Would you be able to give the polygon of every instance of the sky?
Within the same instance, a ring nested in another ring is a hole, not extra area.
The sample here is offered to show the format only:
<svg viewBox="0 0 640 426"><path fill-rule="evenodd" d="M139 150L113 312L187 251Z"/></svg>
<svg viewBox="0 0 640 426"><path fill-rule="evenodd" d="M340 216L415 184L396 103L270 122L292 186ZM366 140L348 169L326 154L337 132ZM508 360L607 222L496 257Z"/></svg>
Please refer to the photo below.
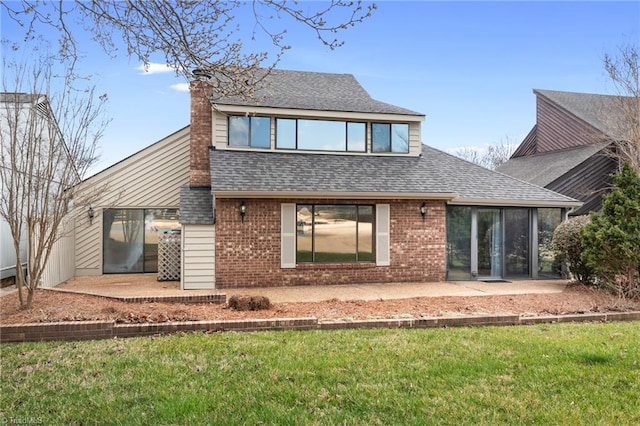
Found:
<svg viewBox="0 0 640 426"><path fill-rule="evenodd" d="M640 45L640 1L611 2L500 1L484 2L379 1L371 18L339 34L344 46L334 50L324 47L306 27L287 23L287 42L291 46L278 65L279 69L352 74L374 99L417 111L426 116L422 129L422 143L450 152L466 147L481 149L499 142L520 143L535 124L535 89L607 94L616 94L615 88L604 71L604 54L616 55L621 45ZM100 145L100 159L91 172L96 172L127 157L189 124L189 98L185 80L163 66L160 55L146 72L140 63L121 54L112 58L90 41L90 34L79 32L86 57L82 66L94 76L93 81L99 93L107 93L109 100L106 115L111 120ZM20 39L22 30L9 20L2 8L1 25L2 39ZM268 40L251 41L247 38L248 48L268 49ZM245 7L238 19L243 26L250 22L249 9Z"/></svg>

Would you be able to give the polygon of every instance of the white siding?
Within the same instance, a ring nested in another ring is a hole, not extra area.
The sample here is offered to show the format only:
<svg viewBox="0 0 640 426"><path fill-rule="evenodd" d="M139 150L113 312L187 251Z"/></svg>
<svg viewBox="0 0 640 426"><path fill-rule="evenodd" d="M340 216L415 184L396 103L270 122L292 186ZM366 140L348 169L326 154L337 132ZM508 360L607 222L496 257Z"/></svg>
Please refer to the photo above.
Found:
<svg viewBox="0 0 640 426"><path fill-rule="evenodd" d="M180 187L188 184L190 159L189 138L189 128L187 127L173 134L95 175L84 182L79 189L80 193L98 192L100 198L92 204L96 215L90 224L86 212L77 212L76 229L76 275L98 275L102 273L102 210L110 208L179 208L179 199Z"/></svg>
<svg viewBox="0 0 640 426"><path fill-rule="evenodd" d="M4 219L0 219L0 278L5 278L15 276L16 274L15 268L17 259L13 242L13 238L11 234L11 230L9 224ZM26 231L23 231L20 246L20 256L23 267L26 267L27 255L27 238Z"/></svg>
<svg viewBox="0 0 640 426"><path fill-rule="evenodd" d="M71 278L75 275L75 263L74 259L75 249L75 227L73 217L67 217L60 225L61 230L59 239L54 244L42 277L41 287L49 288L54 287L63 282Z"/></svg>
<svg viewBox="0 0 640 426"><path fill-rule="evenodd" d="M181 289L185 290L206 289L215 289L215 225L182 225L182 250Z"/></svg>

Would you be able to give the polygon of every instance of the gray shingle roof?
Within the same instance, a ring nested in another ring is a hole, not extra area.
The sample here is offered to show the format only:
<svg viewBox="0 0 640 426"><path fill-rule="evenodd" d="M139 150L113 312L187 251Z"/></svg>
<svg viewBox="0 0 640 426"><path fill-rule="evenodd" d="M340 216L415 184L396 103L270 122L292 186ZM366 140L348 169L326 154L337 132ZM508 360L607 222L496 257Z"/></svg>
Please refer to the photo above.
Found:
<svg viewBox="0 0 640 426"><path fill-rule="evenodd" d="M534 89L534 93L544 96L608 136L615 139L622 140L626 139L625 135L628 131L628 117L625 117L624 109L629 107L628 103L633 101L633 97L628 97L581 93Z"/></svg>
<svg viewBox="0 0 640 426"><path fill-rule="evenodd" d="M544 187L563 175L602 150L610 143L605 143L583 146L567 149L548 152L527 156L513 158L498 167L497 171L534 184L540 186Z"/></svg>
<svg viewBox="0 0 640 426"><path fill-rule="evenodd" d="M312 110L413 115L422 117L424 114L375 100L371 97L351 74L335 74L273 69L264 81L264 85L257 89L254 98L248 101L237 97L230 97L212 100L214 104L227 105L255 106Z"/></svg>
<svg viewBox="0 0 640 426"><path fill-rule="evenodd" d="M575 200L506 175L489 170L430 147L423 145L421 157L317 154L219 150L211 149L210 156L212 190L215 194L248 192L253 194L286 193L307 193L314 192L338 196L356 193L369 194L374 198L383 194L390 195L443 194L443 198L449 198L447 194L458 193L455 201L474 200L487 203L511 201L517 204L555 203L562 204L571 203Z"/></svg>
<svg viewBox="0 0 640 426"><path fill-rule="evenodd" d="M194 188L187 186L180 188L180 224L213 224L214 222L212 197L210 188Z"/></svg>

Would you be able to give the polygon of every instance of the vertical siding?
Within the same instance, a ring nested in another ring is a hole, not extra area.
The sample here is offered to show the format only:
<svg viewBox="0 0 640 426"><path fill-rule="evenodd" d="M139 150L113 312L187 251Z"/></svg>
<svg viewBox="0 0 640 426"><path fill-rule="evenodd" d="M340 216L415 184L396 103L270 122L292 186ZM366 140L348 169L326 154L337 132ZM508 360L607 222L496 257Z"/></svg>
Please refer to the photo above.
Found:
<svg viewBox="0 0 640 426"><path fill-rule="evenodd" d="M521 157L536 154L537 152L537 124L532 129L528 134L520 145L512 155L511 158Z"/></svg>
<svg viewBox="0 0 640 426"><path fill-rule="evenodd" d="M96 215L90 224L85 211L76 213L76 275L98 275L102 273L102 210L110 208L179 208L179 197L180 187L188 184L190 159L189 140L189 128L187 127L131 156L85 181L79 188L79 192L86 194L97 190L100 194L99 199L92 204Z"/></svg>
<svg viewBox="0 0 640 426"><path fill-rule="evenodd" d="M204 289L211 289L215 288L215 225L182 225L182 261L181 288L185 290Z"/></svg>
<svg viewBox="0 0 640 426"><path fill-rule="evenodd" d="M61 223L61 236L54 244L43 274L41 286L47 288L54 287L63 282L71 278L75 275L75 263L74 259L75 251L75 222L73 217L70 216Z"/></svg>
<svg viewBox="0 0 640 426"><path fill-rule="evenodd" d="M605 141L604 135L596 129L559 106L553 102L538 94L537 101L537 152L539 153L586 145Z"/></svg>

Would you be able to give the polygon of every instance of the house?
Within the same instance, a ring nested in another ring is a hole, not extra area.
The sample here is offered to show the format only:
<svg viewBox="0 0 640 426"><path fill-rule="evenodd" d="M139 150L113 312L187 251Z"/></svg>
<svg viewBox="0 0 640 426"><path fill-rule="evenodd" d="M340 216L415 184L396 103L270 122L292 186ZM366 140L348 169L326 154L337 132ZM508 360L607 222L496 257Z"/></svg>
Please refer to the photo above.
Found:
<svg viewBox="0 0 640 426"><path fill-rule="evenodd" d="M565 211L580 204L577 200L499 173L493 172L422 144L421 131L424 114L374 100L352 75L273 70L251 99L217 98L205 81L192 81L190 125L86 180L83 185L108 185L103 201L92 207L93 218L80 215L76 229L77 240L76 269L78 276L130 272L154 272L157 268L157 243L160 233L179 228L182 240L181 289L193 289L407 281L421 282L457 279L537 278L550 268L545 236L562 220Z"/></svg>
<svg viewBox="0 0 640 426"><path fill-rule="evenodd" d="M54 168L47 168L47 164L59 165L63 159L69 160L69 151L61 134L48 96L42 94L9 92L1 92L0 97L0 190L2 194L2 209L11 220L7 221L4 216L0 216L0 276L3 286L13 285L16 281L18 262L24 273L32 273L34 268L27 272L29 249L33 249L38 245L28 246L35 239L35 235L28 235L27 218L38 221L34 212L44 212L43 205L52 206L45 202L43 193L36 195L38 207L24 210L16 200L25 200L33 196L34 191L26 182L37 182L38 188L47 187L50 191L49 196L60 188ZM66 217L57 229L58 233L44 268L40 281L41 287L52 287L72 277L75 271L73 257L67 254L73 247L72 218ZM14 244L11 225L20 227L20 239L17 249ZM39 144L38 150L34 150L34 140ZM21 212L23 217L19 220L15 219ZM53 157L61 161L49 162ZM50 215L44 223L50 224ZM36 225L36 229L44 230Z"/></svg>
<svg viewBox="0 0 640 426"><path fill-rule="evenodd" d="M626 134L628 127L623 105L632 99L616 96L544 90L533 90L536 97L536 124L508 161L497 168L498 171L582 201L583 205L570 211L569 215L582 215L594 211L600 211L602 206L602 196L612 184L611 175L618 171L618 159L611 153L616 142L628 140Z"/></svg>

